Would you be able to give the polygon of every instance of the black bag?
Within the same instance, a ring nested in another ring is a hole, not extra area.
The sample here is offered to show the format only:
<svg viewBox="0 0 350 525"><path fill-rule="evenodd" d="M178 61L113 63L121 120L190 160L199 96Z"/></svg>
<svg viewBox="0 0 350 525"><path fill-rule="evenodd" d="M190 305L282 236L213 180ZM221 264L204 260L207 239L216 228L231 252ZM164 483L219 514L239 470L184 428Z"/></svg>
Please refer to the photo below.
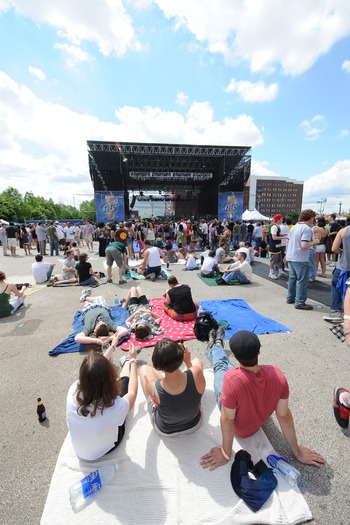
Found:
<svg viewBox="0 0 350 525"><path fill-rule="evenodd" d="M194 332L197 340L202 341L209 341L209 334L212 329L218 330L218 324L217 322L210 312L202 312L197 316L194 327Z"/></svg>

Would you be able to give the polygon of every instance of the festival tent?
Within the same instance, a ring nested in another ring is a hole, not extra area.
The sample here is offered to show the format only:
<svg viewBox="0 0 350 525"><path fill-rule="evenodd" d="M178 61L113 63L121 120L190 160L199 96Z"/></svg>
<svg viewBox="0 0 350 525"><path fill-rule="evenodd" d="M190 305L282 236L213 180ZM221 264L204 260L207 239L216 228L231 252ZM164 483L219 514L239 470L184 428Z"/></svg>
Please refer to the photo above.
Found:
<svg viewBox="0 0 350 525"><path fill-rule="evenodd" d="M255 210L245 210L245 211L242 216L242 220L247 221L253 220L254 221L259 221L270 220L269 217L262 215L258 210L254 209Z"/></svg>
<svg viewBox="0 0 350 525"><path fill-rule="evenodd" d="M9 222L8 221L0 219L0 224L7 224L8 226Z"/></svg>

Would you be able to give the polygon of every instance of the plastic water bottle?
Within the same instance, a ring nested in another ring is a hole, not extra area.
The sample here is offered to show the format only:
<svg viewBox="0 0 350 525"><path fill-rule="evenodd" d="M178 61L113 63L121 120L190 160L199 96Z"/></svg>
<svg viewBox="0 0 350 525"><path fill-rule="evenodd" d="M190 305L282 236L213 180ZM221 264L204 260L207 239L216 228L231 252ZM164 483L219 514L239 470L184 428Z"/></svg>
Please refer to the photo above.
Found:
<svg viewBox="0 0 350 525"><path fill-rule="evenodd" d="M94 494L107 484L113 479L117 467L111 464L107 464L100 467L99 469L92 472L75 484L69 489L70 499L71 504L74 510L78 510L82 508Z"/></svg>
<svg viewBox="0 0 350 525"><path fill-rule="evenodd" d="M119 305L118 295L116 293L115 296L115 305Z"/></svg>
<svg viewBox="0 0 350 525"><path fill-rule="evenodd" d="M290 486L294 488L298 486L301 477L300 472L296 469L286 460L282 457L276 454L271 454L269 448L265 445L259 445L258 448L261 455L264 461L273 469L274 473L284 478Z"/></svg>
<svg viewBox="0 0 350 525"><path fill-rule="evenodd" d="M287 482L293 488L297 487L300 481L301 476L299 471L293 467L290 463L280 456L273 454L269 454L266 459L270 466L273 468L274 472L282 476Z"/></svg>

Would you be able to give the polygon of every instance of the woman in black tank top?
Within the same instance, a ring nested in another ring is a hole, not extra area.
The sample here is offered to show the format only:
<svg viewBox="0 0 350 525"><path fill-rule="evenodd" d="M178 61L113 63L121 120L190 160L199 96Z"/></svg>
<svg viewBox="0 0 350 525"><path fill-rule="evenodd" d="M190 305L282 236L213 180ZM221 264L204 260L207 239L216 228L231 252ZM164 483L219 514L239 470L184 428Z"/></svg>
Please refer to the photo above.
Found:
<svg viewBox="0 0 350 525"><path fill-rule="evenodd" d="M146 365L141 367L139 373L143 391L151 407L155 430L164 435L193 431L197 429L201 419L200 402L205 389L205 379L203 373L203 365L201 360L197 358L191 359L191 354L185 346L169 339L164 338L156 343L152 358L153 367ZM180 368L184 362L186 368L183 372Z"/></svg>

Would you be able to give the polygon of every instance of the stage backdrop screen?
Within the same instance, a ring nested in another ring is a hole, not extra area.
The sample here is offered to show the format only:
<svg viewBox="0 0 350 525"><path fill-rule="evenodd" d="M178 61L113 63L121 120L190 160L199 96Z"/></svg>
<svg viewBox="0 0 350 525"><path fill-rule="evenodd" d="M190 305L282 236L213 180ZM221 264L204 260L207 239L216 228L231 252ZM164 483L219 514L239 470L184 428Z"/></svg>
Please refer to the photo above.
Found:
<svg viewBox="0 0 350 525"><path fill-rule="evenodd" d="M243 192L234 192L220 192L218 195L218 219L221 220L226 219L229 221L241 221L243 212Z"/></svg>
<svg viewBox="0 0 350 525"><path fill-rule="evenodd" d="M110 222L119 222L125 220L124 195L124 191L97 191L95 193L96 221L105 223Z"/></svg>

